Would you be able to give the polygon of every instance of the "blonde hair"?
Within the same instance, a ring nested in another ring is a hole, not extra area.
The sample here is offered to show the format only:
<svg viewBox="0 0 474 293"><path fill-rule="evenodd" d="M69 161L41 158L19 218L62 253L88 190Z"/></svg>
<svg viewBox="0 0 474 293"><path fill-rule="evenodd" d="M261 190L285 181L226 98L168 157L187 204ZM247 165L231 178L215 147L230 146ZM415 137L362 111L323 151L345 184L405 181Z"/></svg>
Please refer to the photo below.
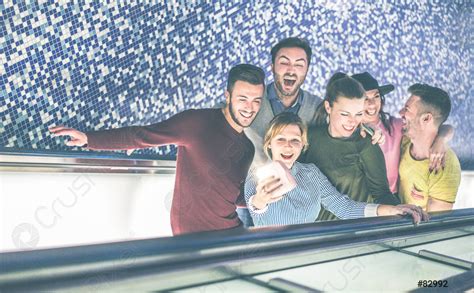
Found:
<svg viewBox="0 0 474 293"><path fill-rule="evenodd" d="M271 121L267 130L265 134L264 139L263 146L264 152L270 159L272 158L270 148L270 144L272 139L283 131L284 128L290 125L297 125L301 131L301 135L303 146L302 153L306 150L308 146L307 131L307 127L298 115L290 112L282 112L274 117Z"/></svg>

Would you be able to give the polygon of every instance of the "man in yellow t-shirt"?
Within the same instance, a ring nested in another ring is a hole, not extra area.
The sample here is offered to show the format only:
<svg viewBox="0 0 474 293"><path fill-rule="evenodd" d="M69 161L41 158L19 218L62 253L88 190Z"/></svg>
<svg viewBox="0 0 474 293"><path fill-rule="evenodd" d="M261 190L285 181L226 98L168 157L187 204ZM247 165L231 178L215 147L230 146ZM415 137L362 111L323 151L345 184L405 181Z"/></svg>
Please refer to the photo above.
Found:
<svg viewBox="0 0 474 293"><path fill-rule="evenodd" d="M414 84L408 89L411 95L404 107L400 112L402 118L405 137L403 137L399 170L400 179L399 186L399 193L403 202L420 206L427 212L452 209L460 182L461 172L459 160L451 149L447 150L445 158L445 168L438 172L430 172L429 165L429 158L430 148L438 132L438 128L447 118L451 109L451 103L448 94L441 89L424 84Z"/></svg>

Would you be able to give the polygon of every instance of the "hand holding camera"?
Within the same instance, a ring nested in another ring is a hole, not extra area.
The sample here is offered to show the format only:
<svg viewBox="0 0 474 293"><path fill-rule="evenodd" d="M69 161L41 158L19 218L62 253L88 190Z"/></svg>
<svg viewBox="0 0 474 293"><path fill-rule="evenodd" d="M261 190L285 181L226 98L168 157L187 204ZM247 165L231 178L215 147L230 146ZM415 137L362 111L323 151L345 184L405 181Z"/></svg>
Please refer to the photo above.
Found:
<svg viewBox="0 0 474 293"><path fill-rule="evenodd" d="M284 164L278 161L274 161L258 169L256 173L258 179L258 183L256 189L256 193L252 201L255 208L259 209L263 209L269 204L279 200L287 193L296 187L296 182L289 170Z"/></svg>

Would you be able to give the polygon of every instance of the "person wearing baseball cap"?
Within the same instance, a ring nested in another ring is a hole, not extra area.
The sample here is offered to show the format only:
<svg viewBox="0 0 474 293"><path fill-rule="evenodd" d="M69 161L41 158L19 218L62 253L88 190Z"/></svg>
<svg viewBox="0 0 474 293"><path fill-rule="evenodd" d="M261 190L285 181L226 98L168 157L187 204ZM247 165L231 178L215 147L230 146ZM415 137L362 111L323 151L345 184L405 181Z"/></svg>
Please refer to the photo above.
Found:
<svg viewBox="0 0 474 293"><path fill-rule="evenodd" d="M379 85L378 81L368 72L353 74L352 77L361 83L366 93L365 109L363 119L363 124L370 127L380 129L385 137L385 143L380 146L384 155L390 189L392 193L398 193L398 188L400 152L400 147L403 135L402 126L402 119L393 116L383 110L386 100L385 96L394 90L393 84ZM430 172L435 170L436 172L444 166L445 155L447 150L447 142L452 139L454 131L452 126L448 125L441 125L438 134L431 147L430 160Z"/></svg>

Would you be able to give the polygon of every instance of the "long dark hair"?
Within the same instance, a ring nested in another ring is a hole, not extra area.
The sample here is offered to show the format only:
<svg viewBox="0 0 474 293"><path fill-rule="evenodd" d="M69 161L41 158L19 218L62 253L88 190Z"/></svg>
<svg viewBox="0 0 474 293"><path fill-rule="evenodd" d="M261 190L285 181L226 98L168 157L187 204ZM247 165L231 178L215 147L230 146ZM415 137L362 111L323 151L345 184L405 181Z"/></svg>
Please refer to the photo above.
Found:
<svg viewBox="0 0 474 293"><path fill-rule="evenodd" d="M392 121L394 117L387 112L383 111L383 108L385 104L385 96L379 92L381 101L381 105L379 113L380 119L381 120L384 127L388 130L389 136L392 136L392 129L393 131Z"/></svg>
<svg viewBox="0 0 474 293"><path fill-rule="evenodd" d="M365 92L363 87L358 81L344 73L340 72L337 72L330 78L327 85L326 90L324 101L320 103L316 110L316 125L328 125L327 119L328 115L326 111L324 106L324 102L327 101L332 108L334 103L338 97L345 97L349 99L360 99L365 97Z"/></svg>

